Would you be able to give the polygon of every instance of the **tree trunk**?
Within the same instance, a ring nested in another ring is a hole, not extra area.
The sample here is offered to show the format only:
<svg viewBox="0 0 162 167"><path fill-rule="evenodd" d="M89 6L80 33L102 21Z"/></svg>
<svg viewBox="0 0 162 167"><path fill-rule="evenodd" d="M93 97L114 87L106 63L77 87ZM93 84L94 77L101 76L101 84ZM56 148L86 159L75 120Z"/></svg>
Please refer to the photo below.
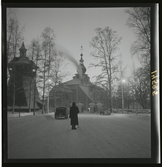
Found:
<svg viewBox="0 0 162 167"><path fill-rule="evenodd" d="M111 83L112 83L111 80L112 80L111 75L112 75L111 70L111 63L110 54L109 57L109 65L110 71L109 69L110 73L109 77L110 75L109 80L109 89L110 93L109 91L110 104L110 115L112 112L112 96Z"/></svg>
<svg viewBox="0 0 162 167"><path fill-rule="evenodd" d="M30 82L30 90L29 91L30 91L30 94L29 94L29 112L31 112L31 94L32 94L32 89L31 90L32 80L33 78L32 77ZM32 50L32 61L33 61L33 57L34 57L34 44L33 44L33 50ZM35 89L34 89L34 94L35 94ZM35 111L33 110L34 111L34 115L35 115ZM34 88L36 88L34 87ZM34 102L35 103L35 102Z"/></svg>
<svg viewBox="0 0 162 167"><path fill-rule="evenodd" d="M12 110L12 114L14 114L15 106L15 70L12 71L14 72L13 76L13 99ZM15 67L13 68L15 69Z"/></svg>
<svg viewBox="0 0 162 167"><path fill-rule="evenodd" d="M49 113L49 86L50 88L49 80L50 68L51 62L50 58L51 60L51 45L49 43L49 60L48 73L48 98L47 109L47 113Z"/></svg>
<svg viewBox="0 0 162 167"><path fill-rule="evenodd" d="M16 72L15 63L14 61L13 72L13 99L12 110L12 114L14 114L15 106L15 80ZM15 51L14 53L14 59L15 57ZM14 51L14 47L13 45L13 49Z"/></svg>
<svg viewBox="0 0 162 167"><path fill-rule="evenodd" d="M19 107L19 118L20 116L20 105Z"/></svg>
<svg viewBox="0 0 162 167"><path fill-rule="evenodd" d="M35 116L35 101L36 95L35 97L36 91L35 93L36 89L36 85L37 71L37 67L38 59L38 55L37 53L36 62L36 68L35 73L34 86L34 97L32 98L34 98L33 111Z"/></svg>
<svg viewBox="0 0 162 167"><path fill-rule="evenodd" d="M31 93L32 89L31 91L31 85L32 81L31 79L30 84L29 97L29 112L31 112L31 97L32 91Z"/></svg>
<svg viewBox="0 0 162 167"><path fill-rule="evenodd" d="M42 114L44 114L45 110L44 106L45 108L45 103L44 105L45 101L44 99L45 89L45 64L44 62L44 66L43 79L44 79L43 84L43 101L42 110Z"/></svg>
<svg viewBox="0 0 162 167"><path fill-rule="evenodd" d="M14 74L13 78L14 76L13 81L13 104L12 113L14 113L15 105L15 90L16 92L15 87L16 89L15 84L15 78L16 74L15 61L14 63L14 71L13 69L14 73ZM16 50L18 43L17 32L17 28L15 32L16 33L14 37L15 39L14 43L15 42L13 45L14 59L16 56Z"/></svg>
<svg viewBox="0 0 162 167"><path fill-rule="evenodd" d="M36 77L35 75L34 84L34 95L33 99L34 97L33 102L33 115L35 115L35 96L36 84Z"/></svg>

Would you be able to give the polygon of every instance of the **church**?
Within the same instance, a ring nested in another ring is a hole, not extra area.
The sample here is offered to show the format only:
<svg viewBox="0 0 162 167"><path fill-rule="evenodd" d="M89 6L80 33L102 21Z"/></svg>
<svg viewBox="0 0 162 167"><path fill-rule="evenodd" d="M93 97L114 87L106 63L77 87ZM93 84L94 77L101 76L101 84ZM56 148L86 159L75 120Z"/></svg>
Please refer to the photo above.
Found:
<svg viewBox="0 0 162 167"><path fill-rule="evenodd" d="M50 108L54 108L60 106L70 107L70 104L73 102L77 103L75 104L82 103L83 105L83 110L86 111L88 110L89 106L89 105L93 100L92 92L90 91L89 86L91 85L90 78L86 72L86 68L84 65L83 55L81 52L80 57L79 64L81 68L82 72L82 78L77 71L77 73L75 75L72 79L66 82L65 82L53 87L53 88L50 92L49 100L49 104Z"/></svg>

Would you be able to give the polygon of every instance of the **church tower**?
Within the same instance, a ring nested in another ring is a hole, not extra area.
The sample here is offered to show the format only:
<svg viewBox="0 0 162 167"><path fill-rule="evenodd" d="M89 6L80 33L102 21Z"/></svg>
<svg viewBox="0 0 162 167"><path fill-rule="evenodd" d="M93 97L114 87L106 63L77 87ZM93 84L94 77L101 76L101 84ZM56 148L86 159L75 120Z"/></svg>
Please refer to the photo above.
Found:
<svg viewBox="0 0 162 167"><path fill-rule="evenodd" d="M9 82L7 88L7 104L8 108L12 108L13 102L14 97L13 96L15 91L15 109L24 109L29 111L30 108L31 110L35 107L35 109L39 109L41 107L42 103L39 98L39 95L36 86L35 79L36 73L35 73L37 68L38 68L34 62L27 57L26 58L26 54L27 48L26 50L25 46L23 41L21 48L19 49L20 53L20 55L19 57L15 57L8 63L8 67L10 76ZM35 97L35 105L34 104L34 95ZM34 92L35 89L35 94Z"/></svg>
<svg viewBox="0 0 162 167"><path fill-rule="evenodd" d="M86 67L84 65L83 54L82 53L83 47L81 45L81 52L80 56L81 56L80 60L79 60L82 71L83 76L84 75L86 71Z"/></svg>
<svg viewBox="0 0 162 167"><path fill-rule="evenodd" d="M80 56L81 56L80 60L79 60L82 71L82 83L83 85L87 85L90 84L90 78L86 73L86 67L84 65L83 55L82 50L83 52L83 48L81 45L81 52Z"/></svg>
<svg viewBox="0 0 162 167"><path fill-rule="evenodd" d="M74 75L76 76L73 77L73 79L79 79L80 80L82 85L89 85L90 83L90 78L86 73L86 67L84 65L83 55L82 50L83 52L83 48L81 45L81 52L80 56L79 65L81 69L82 77L80 77L78 73Z"/></svg>

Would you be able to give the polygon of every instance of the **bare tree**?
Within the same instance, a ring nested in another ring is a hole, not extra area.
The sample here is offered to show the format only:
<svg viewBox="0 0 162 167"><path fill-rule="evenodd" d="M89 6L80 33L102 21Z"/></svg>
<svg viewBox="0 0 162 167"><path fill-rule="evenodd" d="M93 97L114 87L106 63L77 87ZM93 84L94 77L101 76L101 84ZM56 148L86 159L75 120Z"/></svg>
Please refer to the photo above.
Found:
<svg viewBox="0 0 162 167"><path fill-rule="evenodd" d="M22 34L24 27L20 27L20 26L19 22L17 18L14 10L8 10L7 13L7 59L8 63L19 54L18 50L22 41L23 37ZM12 113L14 113L15 99L15 76L13 76L13 102ZM12 70L13 75L15 75L15 65ZM7 80L9 80L9 72L7 68Z"/></svg>
<svg viewBox="0 0 162 167"><path fill-rule="evenodd" d="M56 96L58 96L59 91L53 87L57 87L55 86L59 85L60 92L62 92L62 95L65 94L66 90L65 92L65 86L60 84L62 83L62 81L68 74L68 72L65 72L65 68L67 64L64 65L64 56L62 52L57 50L53 50L54 54L53 52L53 61L51 63L51 69L49 74L50 80L49 88L50 86L49 93L52 88L52 93L50 93L49 99L53 99L55 104L54 105L56 109Z"/></svg>
<svg viewBox="0 0 162 167"><path fill-rule="evenodd" d="M131 49L132 55L137 55L139 59L142 66L142 68L138 69L136 74L139 73L142 75L143 81L146 84L145 87L148 91L145 92L148 92L147 96L149 96L150 88L150 57L151 51L150 53L151 47L151 39L150 35L151 27L151 16L150 18L151 11L150 7L136 7L126 10L126 13L130 14L126 24L133 29L135 34L136 34L136 39L132 45ZM143 93L140 90L138 93L140 92ZM140 78L141 80L141 77Z"/></svg>
<svg viewBox="0 0 162 167"><path fill-rule="evenodd" d="M35 65L36 64L35 74L35 78L34 82L35 80L34 85L34 101L33 112L35 116L35 107L36 93L36 86L39 81L39 78L37 76L37 69L39 68L38 65L39 58L41 57L41 47L39 39L37 39L34 44L34 45L36 48ZM43 111L42 112L43 114Z"/></svg>
<svg viewBox="0 0 162 167"><path fill-rule="evenodd" d="M150 30L151 26L150 21L151 17L150 19L151 10L150 7L134 7L134 8L126 10L126 13L130 14L126 24L130 27L133 28L134 32L135 33L137 38L135 42L133 44L131 50L133 55L134 54L138 54L140 59L142 62L147 61L144 63L150 64L149 59L150 61L150 49L151 43L150 34Z"/></svg>
<svg viewBox="0 0 162 167"><path fill-rule="evenodd" d="M7 56L8 62L15 57L16 57L19 52L18 53L18 49L19 49L23 39L23 31L25 27L23 26L21 27L18 19L17 18L15 12L13 16L13 12L12 12L7 15Z"/></svg>
<svg viewBox="0 0 162 167"><path fill-rule="evenodd" d="M46 100L49 101L49 93L53 86L58 84L58 83L62 81L62 80L67 74L63 72L63 68L65 68L62 66L64 58L61 52L57 51L55 47L55 38L54 31L52 28L48 27L46 27L43 31L39 40L34 40L31 42L29 55L32 60L34 60L35 64L39 67L36 71L35 85L37 85L39 93L41 96L43 106L42 107L42 114L45 113L45 106ZM48 110L46 111L49 111L49 108L47 108ZM47 107L49 106L48 104Z"/></svg>
<svg viewBox="0 0 162 167"><path fill-rule="evenodd" d="M51 79L53 82L53 86L57 85L62 82L62 81L68 74L69 73L65 72L65 68L67 64L64 65L63 62L64 64L64 56L61 51L59 51L55 50L53 56L52 66L50 75Z"/></svg>
<svg viewBox="0 0 162 167"><path fill-rule="evenodd" d="M107 99L107 92L105 88L99 83L99 84L95 82L96 83L91 83L89 86L89 91L91 92L91 96L94 102L102 102L104 105L105 107L107 102L105 99Z"/></svg>
<svg viewBox="0 0 162 167"><path fill-rule="evenodd" d="M53 49L54 49L55 43L55 37L53 29L49 28L51 27L46 27L42 33L41 35L41 39L42 43L41 42L42 48L42 57L40 58L42 62L41 62L43 66L43 70L42 73L43 71L43 76L40 75L39 77L42 77L43 82L42 89L42 98L43 106L42 111L44 114L45 108L44 108L45 106L45 96L47 96L48 92L46 91L46 87L47 87L49 91L49 85L48 83L50 78L49 74L50 74L51 67L51 63L53 59L52 58L53 55L51 54Z"/></svg>
<svg viewBox="0 0 162 167"><path fill-rule="evenodd" d="M35 54L34 56L35 52L35 48L36 44L35 45L36 41L34 38L31 42L31 44L29 48L29 53L31 49L31 54L30 53L27 55L31 55L29 57L31 57L32 62L33 61ZM29 112L31 112L31 101L32 97L31 99L32 95L32 81L34 80L30 79L29 82L30 87L29 90Z"/></svg>
<svg viewBox="0 0 162 167"><path fill-rule="evenodd" d="M138 68L135 72L134 70L134 75L131 80L131 84L135 99L143 108L149 108L149 104L148 101L150 97L150 92L148 87L146 86L150 83L148 83L148 79L145 76L145 69L142 67Z"/></svg>
<svg viewBox="0 0 162 167"><path fill-rule="evenodd" d="M41 49L40 40L38 37L37 39L33 39L31 42L31 44L30 44L28 49L29 51L28 57L35 63L36 67L36 69L33 69L34 75L34 80L32 79L28 82L30 82L29 99L29 110L31 110L31 101L32 95L31 97L32 93L34 97L32 98L34 99L33 102L33 113L35 116L35 105L36 95L35 97L36 93L36 85L40 82L42 82L39 79L39 77L37 77L38 69L39 67L38 66L39 60L41 56ZM33 89L31 88L34 87L34 92L32 92Z"/></svg>
<svg viewBox="0 0 162 167"><path fill-rule="evenodd" d="M115 62L117 56L114 54L118 48L118 46L120 43L122 38L118 36L117 32L115 31L114 31L108 27L107 27L103 29L101 28L97 28L96 31L96 36L92 38L92 40L90 43L90 44L95 50L92 54L93 57L99 60L99 63L93 64L95 63L91 63L91 67L100 67L102 71L102 73L101 74L97 76L97 82L101 82L107 89L109 97L109 100L110 112L112 112L112 84L115 78L115 74L117 71L117 65Z"/></svg>

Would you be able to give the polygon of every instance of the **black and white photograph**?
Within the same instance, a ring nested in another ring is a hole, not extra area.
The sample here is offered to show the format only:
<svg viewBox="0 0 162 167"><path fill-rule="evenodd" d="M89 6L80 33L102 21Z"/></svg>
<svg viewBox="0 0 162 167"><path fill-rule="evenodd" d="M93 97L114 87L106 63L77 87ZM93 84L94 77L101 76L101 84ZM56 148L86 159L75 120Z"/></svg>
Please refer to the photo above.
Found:
<svg viewBox="0 0 162 167"><path fill-rule="evenodd" d="M157 4L152 5L148 4L140 5L125 5L118 4L118 6L88 6L84 7L80 6L52 6L43 7L35 5L31 7L23 5L17 6L4 6L5 16L1 19L5 19L4 38L4 50L3 60L6 61L6 107L3 108L3 119L5 143L4 152L4 162L49 162L72 162L76 160L80 163L84 161L94 162L121 163L125 161L136 163L142 162L159 163L159 129L160 119L159 108L153 106L158 106L159 88L159 71L157 63L158 58L153 58L158 56L158 19Z"/></svg>

